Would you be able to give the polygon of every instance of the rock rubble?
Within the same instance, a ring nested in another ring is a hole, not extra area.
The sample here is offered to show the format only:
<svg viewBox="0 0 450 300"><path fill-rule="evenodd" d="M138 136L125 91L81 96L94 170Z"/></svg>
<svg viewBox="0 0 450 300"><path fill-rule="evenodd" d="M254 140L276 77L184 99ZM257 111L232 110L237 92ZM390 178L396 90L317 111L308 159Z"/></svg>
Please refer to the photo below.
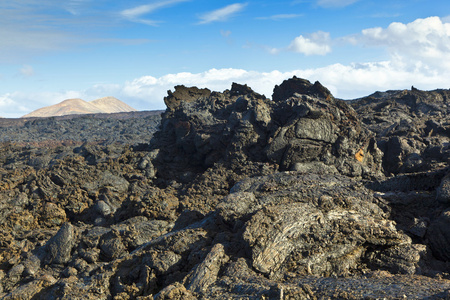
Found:
<svg viewBox="0 0 450 300"><path fill-rule="evenodd" d="M113 119L44 119L16 125L9 123L0 129L0 134L17 125L17 139L0 144L0 297L4 299L338 299L386 299L413 298L444 299L449 297L450 234L448 230L449 217L448 132L447 91L391 91L348 102L337 99L321 84L294 77L276 86L271 100L252 91L250 87L234 83L230 89L222 92L179 86L164 99L168 109L159 117L132 118L121 124L129 137L103 130L118 122ZM83 132L70 131L58 139L55 130L70 121L72 128L86 128ZM43 123L48 133L37 134Z"/></svg>

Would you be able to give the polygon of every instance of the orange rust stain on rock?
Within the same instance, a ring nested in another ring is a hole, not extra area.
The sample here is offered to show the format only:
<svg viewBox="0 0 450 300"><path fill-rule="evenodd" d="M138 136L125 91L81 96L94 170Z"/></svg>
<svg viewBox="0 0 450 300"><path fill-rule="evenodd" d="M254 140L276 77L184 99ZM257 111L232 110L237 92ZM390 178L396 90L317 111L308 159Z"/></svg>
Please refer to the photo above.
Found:
<svg viewBox="0 0 450 300"><path fill-rule="evenodd" d="M355 158L360 162L363 162L364 158L364 153L363 149L361 149L355 154Z"/></svg>

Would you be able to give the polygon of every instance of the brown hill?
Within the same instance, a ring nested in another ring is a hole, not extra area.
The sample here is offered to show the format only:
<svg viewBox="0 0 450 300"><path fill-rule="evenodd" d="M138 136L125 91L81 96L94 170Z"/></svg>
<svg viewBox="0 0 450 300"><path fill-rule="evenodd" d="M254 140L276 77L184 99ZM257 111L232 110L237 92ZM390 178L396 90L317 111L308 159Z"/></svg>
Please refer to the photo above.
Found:
<svg viewBox="0 0 450 300"><path fill-rule="evenodd" d="M98 108L102 110L103 113L110 113L125 112L136 111L135 109L123 102L113 97L104 97L90 102L88 102L94 105Z"/></svg>
<svg viewBox="0 0 450 300"><path fill-rule="evenodd" d="M136 110L123 102L113 97L105 97L99 99L88 102L78 98L74 99L68 99L61 102L57 104L41 108L34 111L26 115L22 116L22 118L35 117L43 117L60 116L78 114L107 113L112 113L125 112L136 111Z"/></svg>

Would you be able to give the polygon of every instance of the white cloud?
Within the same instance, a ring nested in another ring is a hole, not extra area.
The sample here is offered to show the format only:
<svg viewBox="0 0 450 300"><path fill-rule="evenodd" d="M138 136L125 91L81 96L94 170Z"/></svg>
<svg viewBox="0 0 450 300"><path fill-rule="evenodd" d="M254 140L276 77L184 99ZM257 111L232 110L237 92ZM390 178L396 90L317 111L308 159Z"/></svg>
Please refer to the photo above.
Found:
<svg viewBox="0 0 450 300"><path fill-rule="evenodd" d="M12 95L8 93L7 94L1 95L0 98L0 107L4 113L5 107L6 109L13 106L14 107L18 106L16 102L12 99L11 98ZM6 116L1 116L4 117Z"/></svg>
<svg viewBox="0 0 450 300"><path fill-rule="evenodd" d="M130 21L141 23L153 26L156 26L160 21L151 20L142 18L143 15L149 14L159 9L174 5L183 2L190 1L188 0L166 0L162 1L158 1L150 4L142 5L121 11L120 15L121 15Z"/></svg>
<svg viewBox="0 0 450 300"><path fill-rule="evenodd" d="M312 33L309 37L305 37L301 35L295 38L291 43L287 50L308 55L325 55L331 52L330 39L330 34L326 32L318 31L319 32Z"/></svg>
<svg viewBox="0 0 450 300"><path fill-rule="evenodd" d="M423 19L419 19L407 24L396 22L392 23L386 28L377 27L363 30L359 35L349 37L346 39L354 44L360 44L373 47L386 47L389 51L392 62L404 68L416 69L419 68L423 71L432 72L436 70L448 70L450 67L450 24L437 17L430 17Z"/></svg>
<svg viewBox="0 0 450 300"><path fill-rule="evenodd" d="M327 66L323 68L304 70L299 75L312 80L318 80L329 89L337 97L348 99L356 98L368 95L376 91L382 91L394 89L403 89L410 88L412 84L419 89L428 90L439 88L449 88L448 76L450 76L450 72L430 74L423 73L419 70L410 70L406 68L399 68L398 65L390 61L373 63L355 63L347 65L337 64Z"/></svg>
<svg viewBox="0 0 450 300"><path fill-rule="evenodd" d="M225 21L237 13L243 10L247 5L247 3L235 3L213 11L208 12L204 14L199 17L201 21L197 24L205 24L220 21Z"/></svg>
<svg viewBox="0 0 450 300"><path fill-rule="evenodd" d="M360 0L318 0L317 2L320 6L328 8L333 7L344 7L352 4Z"/></svg>

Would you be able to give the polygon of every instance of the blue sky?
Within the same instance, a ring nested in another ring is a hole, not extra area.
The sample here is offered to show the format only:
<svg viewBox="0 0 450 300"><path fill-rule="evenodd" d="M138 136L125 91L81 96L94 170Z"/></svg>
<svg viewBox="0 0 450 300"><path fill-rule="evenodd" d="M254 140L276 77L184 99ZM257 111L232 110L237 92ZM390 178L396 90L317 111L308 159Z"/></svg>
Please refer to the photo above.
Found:
<svg viewBox="0 0 450 300"><path fill-rule="evenodd" d="M209 88L219 91L229 88L232 82L246 83L255 90L270 97L274 86L295 75L313 81L318 80L330 89L337 98L350 99L365 96L377 90L404 89L413 86L422 89L450 88L450 0L296 0L274 1L140 0L25 0L17 1L9 0L0 2L0 117L18 117L44 106L55 104L69 98L80 98L89 101L106 96L113 96L140 110L164 109L163 98L168 90L179 84Z"/></svg>

